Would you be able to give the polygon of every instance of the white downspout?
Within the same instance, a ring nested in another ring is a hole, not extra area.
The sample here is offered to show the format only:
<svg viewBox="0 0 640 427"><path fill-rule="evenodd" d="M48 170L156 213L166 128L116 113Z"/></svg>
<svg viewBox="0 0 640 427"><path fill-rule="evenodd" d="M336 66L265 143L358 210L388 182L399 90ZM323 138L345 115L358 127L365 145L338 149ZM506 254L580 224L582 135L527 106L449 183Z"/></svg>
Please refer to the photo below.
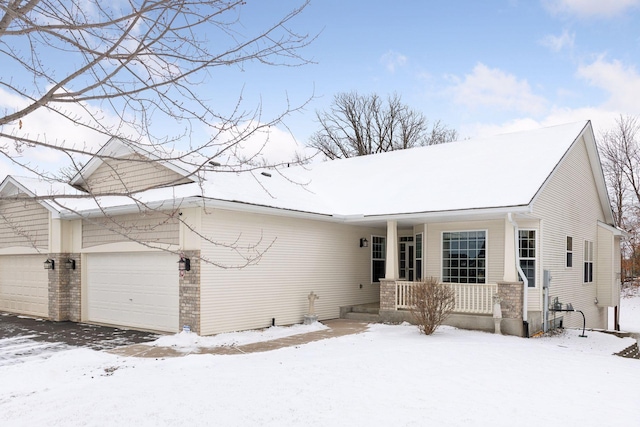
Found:
<svg viewBox="0 0 640 427"><path fill-rule="evenodd" d="M523 322L527 322L528 316L527 317L528 305L528 280L522 269L520 265L520 260L518 246L519 230L517 224L513 218L511 213L508 213L507 216L509 222L513 225L514 229L514 236L515 256L516 268L520 277L523 282Z"/></svg>

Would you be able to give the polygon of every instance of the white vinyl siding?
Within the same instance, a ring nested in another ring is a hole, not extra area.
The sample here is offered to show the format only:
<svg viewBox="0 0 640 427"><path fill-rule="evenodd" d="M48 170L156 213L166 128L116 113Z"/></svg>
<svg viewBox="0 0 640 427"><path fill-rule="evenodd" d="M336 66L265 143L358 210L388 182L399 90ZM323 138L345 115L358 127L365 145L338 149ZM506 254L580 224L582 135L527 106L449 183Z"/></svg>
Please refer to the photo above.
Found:
<svg viewBox="0 0 640 427"><path fill-rule="evenodd" d="M152 211L144 214L135 214L121 215L103 218L93 218L89 220L84 220L82 226L82 247L87 248L110 243L137 241L152 243L173 244L179 244L179 220L174 216L175 212L158 212Z"/></svg>
<svg viewBox="0 0 640 427"><path fill-rule="evenodd" d="M379 284L371 284L371 248L359 248L359 239L373 234L384 235L386 230L350 226L321 221L219 210L214 210L202 215L202 230L204 235L213 239L214 243L202 241L202 256L219 265L201 263L201 335L239 330L268 327L274 318L277 325L300 323L308 312L308 294L313 291L320 297L315 303L315 310L320 319L339 318L339 306L379 301Z"/></svg>
<svg viewBox="0 0 640 427"><path fill-rule="evenodd" d="M598 305L605 307L618 305L619 293L619 282L620 278L618 274L620 269L620 265L614 250L616 243L616 239L610 231L603 227L598 226L598 249L596 258L595 277L597 292Z"/></svg>
<svg viewBox="0 0 640 427"><path fill-rule="evenodd" d="M143 157L139 155L132 155L118 160L112 159L106 160L88 177L87 182L83 187L89 190L93 193L128 192L133 192L153 188L191 182L180 175L157 162L147 160Z"/></svg>
<svg viewBox="0 0 640 427"><path fill-rule="evenodd" d="M38 203L25 197L25 200L8 200L0 201L0 248L19 247L28 247L42 249L48 249L49 229L49 219L50 215L48 210Z"/></svg>
<svg viewBox="0 0 640 427"><path fill-rule="evenodd" d="M43 263L46 259L46 255L19 255L17 256L0 256L0 311L3 311L34 316L48 317L48 271L44 269Z"/></svg>
<svg viewBox="0 0 640 427"><path fill-rule="evenodd" d="M604 217L584 140L580 138L567 153L533 204L533 214L541 217L544 225L539 238L543 249L541 261L545 269L550 270L553 278L550 289L550 297L558 297L562 303L570 303L578 310L583 310L586 317L587 327L606 327L606 309L599 309L594 303L596 292L595 287L583 286L583 240L589 240L595 242L594 251L598 254L597 237L597 220L604 221ZM582 326L582 318L580 314L564 313L565 326L572 327ZM573 268L566 268L567 236L573 237Z"/></svg>

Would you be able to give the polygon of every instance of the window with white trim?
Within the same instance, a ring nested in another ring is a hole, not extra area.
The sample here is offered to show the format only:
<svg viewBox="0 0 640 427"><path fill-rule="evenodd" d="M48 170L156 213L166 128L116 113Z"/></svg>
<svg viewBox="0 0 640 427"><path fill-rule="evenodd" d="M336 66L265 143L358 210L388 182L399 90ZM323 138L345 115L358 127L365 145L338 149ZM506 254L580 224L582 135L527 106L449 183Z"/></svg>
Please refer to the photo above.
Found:
<svg viewBox="0 0 640 427"><path fill-rule="evenodd" d="M573 240L571 236L567 236L566 239L566 267L569 268L573 266Z"/></svg>
<svg viewBox="0 0 640 427"><path fill-rule="evenodd" d="M371 264L372 268L371 273L372 279L372 283L379 282L381 278L385 278L386 270L385 264L386 250L386 237L380 236L371 236L371 254L372 260Z"/></svg>
<svg viewBox="0 0 640 427"><path fill-rule="evenodd" d="M526 277L528 282L528 287L536 287L536 230L524 230L520 229L518 237L519 245L519 254L520 266Z"/></svg>
<svg viewBox="0 0 640 427"><path fill-rule="evenodd" d="M416 280L422 280L422 270L423 254L422 256L423 250L423 235L424 234L420 233L415 235L415 257L416 255L415 272Z"/></svg>
<svg viewBox="0 0 640 427"><path fill-rule="evenodd" d="M593 283L593 241L584 240L584 264L583 279L584 283Z"/></svg>
<svg viewBox="0 0 640 427"><path fill-rule="evenodd" d="M449 283L486 283L486 231L459 231L457 232L443 232L442 237L442 281Z"/></svg>

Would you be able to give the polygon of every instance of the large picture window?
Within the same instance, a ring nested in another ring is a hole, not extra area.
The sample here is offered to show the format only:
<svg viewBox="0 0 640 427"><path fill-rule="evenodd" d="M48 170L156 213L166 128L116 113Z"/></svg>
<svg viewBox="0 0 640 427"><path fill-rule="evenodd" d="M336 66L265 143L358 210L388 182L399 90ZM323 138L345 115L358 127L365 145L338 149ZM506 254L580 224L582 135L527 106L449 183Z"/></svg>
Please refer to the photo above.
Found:
<svg viewBox="0 0 640 427"><path fill-rule="evenodd" d="M526 276L528 283L528 287L536 287L536 234L535 230L519 230L519 252L520 266Z"/></svg>
<svg viewBox="0 0 640 427"><path fill-rule="evenodd" d="M593 242L585 240L584 243L584 283L593 283Z"/></svg>
<svg viewBox="0 0 640 427"><path fill-rule="evenodd" d="M386 273L385 268L386 246L386 238L382 236L372 236L371 252L372 260L372 283L379 282L381 278L384 278Z"/></svg>
<svg viewBox="0 0 640 427"><path fill-rule="evenodd" d="M442 281L449 283L486 283L486 231L462 231L460 232L444 232L442 245L443 249L443 259Z"/></svg>

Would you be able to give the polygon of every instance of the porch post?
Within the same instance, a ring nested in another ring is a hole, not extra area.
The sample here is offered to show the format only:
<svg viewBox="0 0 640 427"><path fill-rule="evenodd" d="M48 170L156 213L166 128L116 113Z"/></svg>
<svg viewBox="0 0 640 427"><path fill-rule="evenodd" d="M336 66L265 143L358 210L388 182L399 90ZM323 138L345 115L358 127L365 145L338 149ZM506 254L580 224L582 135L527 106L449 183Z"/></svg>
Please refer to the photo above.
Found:
<svg viewBox="0 0 640 427"><path fill-rule="evenodd" d="M396 280L398 277L398 254L397 221L387 221L386 253L385 272L385 279L390 280Z"/></svg>
<svg viewBox="0 0 640 427"><path fill-rule="evenodd" d="M387 224L386 250L385 255L385 278L380 280L380 308L379 313L381 321L394 321L395 315L397 310L396 305L397 299L396 294L397 290L396 285L396 281L398 277L398 257L397 252L398 248L397 229L397 221L388 221Z"/></svg>
<svg viewBox="0 0 640 427"><path fill-rule="evenodd" d="M503 282L519 282L516 267L516 261L514 227L505 217L504 224L504 271Z"/></svg>

